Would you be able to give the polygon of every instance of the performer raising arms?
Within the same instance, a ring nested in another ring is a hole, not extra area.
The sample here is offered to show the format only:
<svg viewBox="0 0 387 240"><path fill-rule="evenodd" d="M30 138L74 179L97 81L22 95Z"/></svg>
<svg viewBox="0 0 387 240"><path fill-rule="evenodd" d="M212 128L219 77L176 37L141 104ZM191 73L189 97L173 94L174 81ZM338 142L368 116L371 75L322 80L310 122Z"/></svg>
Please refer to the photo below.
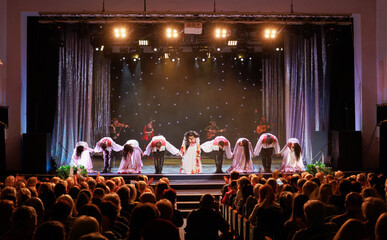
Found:
<svg viewBox="0 0 387 240"><path fill-rule="evenodd" d="M113 141L112 138L108 137L104 137L98 142L97 143L94 149L94 152L103 152L104 165L104 169L102 173L111 173L111 154L112 150L116 151L117 152L121 151L123 147Z"/></svg>
<svg viewBox="0 0 387 240"><path fill-rule="evenodd" d="M166 137L159 135L161 136L157 136L153 137L151 141L146 148L144 155L150 156L151 152L153 154L155 167L155 173L157 174L161 174L163 166L165 150L168 150L171 154L175 155L179 155L179 150L171 144L164 138Z"/></svg>
<svg viewBox="0 0 387 240"><path fill-rule="evenodd" d="M231 167L226 172L230 172L234 170L238 171L240 173L249 173L254 171L254 166L252 161L253 151L252 146L249 140L245 138L239 138L236 143L233 154L231 159L233 160Z"/></svg>
<svg viewBox="0 0 387 240"><path fill-rule="evenodd" d="M202 172L201 155L200 143L199 134L196 132L191 130L184 134L184 138L180 151L180 155L182 156L182 160L181 164L180 173L193 174L200 173Z"/></svg>
<svg viewBox="0 0 387 240"><path fill-rule="evenodd" d="M305 170L305 168L302 159L302 151L298 139L294 138L289 138L291 139L288 139L287 143L283 148L280 153L276 156L283 156L283 159L280 171L287 172L301 172Z"/></svg>
<svg viewBox="0 0 387 240"><path fill-rule="evenodd" d="M90 153L93 152L94 152L94 150L90 148L86 142L81 141L77 143L73 152L71 163L72 166L84 166L88 173L90 173L94 172L93 169L92 158L91 160Z"/></svg>
<svg viewBox="0 0 387 240"><path fill-rule="evenodd" d="M259 156L259 154L261 154L262 162L264 169L265 172L271 172L271 167L273 151L275 151L275 154L278 154L280 150L278 139L273 134L267 133L263 133L260 137L255 147L254 151L254 155Z"/></svg>
<svg viewBox="0 0 387 240"><path fill-rule="evenodd" d="M125 123L120 123L117 118L113 118L112 120L112 124L110 126L110 130L111 138L115 140L117 140L120 136L122 128L129 128L129 125L123 124Z"/></svg>
<svg viewBox="0 0 387 240"><path fill-rule="evenodd" d="M201 148L204 152L208 153L213 151L215 154L215 158L216 172L214 173L223 173L222 168L224 151L226 154L227 158L231 158L232 156L231 148L230 143L226 138L222 136L217 136L214 140L208 141L202 144Z"/></svg>
<svg viewBox="0 0 387 240"><path fill-rule="evenodd" d="M142 156L143 152L139 146L139 144L137 140L128 140L123 147L123 154L121 162L117 173L119 174L126 173L141 173L143 164L141 158L141 154Z"/></svg>

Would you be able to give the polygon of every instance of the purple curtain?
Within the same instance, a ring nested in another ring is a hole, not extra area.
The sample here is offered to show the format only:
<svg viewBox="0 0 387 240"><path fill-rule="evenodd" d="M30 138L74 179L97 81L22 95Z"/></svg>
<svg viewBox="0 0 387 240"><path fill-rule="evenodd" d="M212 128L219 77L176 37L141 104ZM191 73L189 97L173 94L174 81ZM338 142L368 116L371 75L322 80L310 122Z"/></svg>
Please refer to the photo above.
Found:
<svg viewBox="0 0 387 240"><path fill-rule="evenodd" d="M313 133L316 131L326 131L329 127L329 98L330 94L329 87L329 82L326 75L327 65L326 60L325 37L323 27L319 27L311 36L305 37L297 28L285 32L284 46L285 68L285 102L286 136L288 138L294 137L299 139L303 152L304 160L308 165L312 160L312 149Z"/></svg>
<svg viewBox="0 0 387 240"><path fill-rule="evenodd" d="M93 49L91 45L89 36L84 34L78 34L76 25L65 25L63 36L64 47L60 48L59 59L58 90L57 107L52 138L51 149L51 155L61 165L66 165L70 163L72 152L75 146L78 141L87 141L92 147L96 137L106 136L108 127L110 120L110 61L106 61L98 56L97 59L99 69L93 68ZM93 80L93 72L96 77ZM98 129L93 131L92 129Z"/></svg>

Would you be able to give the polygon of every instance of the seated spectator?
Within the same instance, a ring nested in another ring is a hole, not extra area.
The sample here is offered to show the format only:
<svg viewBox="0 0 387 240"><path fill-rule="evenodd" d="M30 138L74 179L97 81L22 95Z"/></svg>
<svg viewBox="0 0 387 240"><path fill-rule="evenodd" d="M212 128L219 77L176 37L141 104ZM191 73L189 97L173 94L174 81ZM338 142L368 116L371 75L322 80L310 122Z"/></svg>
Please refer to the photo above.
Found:
<svg viewBox="0 0 387 240"><path fill-rule="evenodd" d="M367 187L362 190L362 197L365 199L369 197L373 197L382 199L382 198L379 194L374 188L370 187Z"/></svg>
<svg viewBox="0 0 387 240"><path fill-rule="evenodd" d="M60 182L56 184L54 188L54 190L56 198L60 197L62 194L66 194L66 184L65 186L64 182Z"/></svg>
<svg viewBox="0 0 387 240"><path fill-rule="evenodd" d="M249 196L246 202L245 207L244 218L248 219L252 212L255 206L258 202L259 196L259 190L262 185L263 184L256 184L253 189L253 196Z"/></svg>
<svg viewBox="0 0 387 240"><path fill-rule="evenodd" d="M31 193L29 189L27 188L20 188L17 193L16 195L17 205L19 206L24 204L26 200L27 201L30 197L31 199Z"/></svg>
<svg viewBox="0 0 387 240"><path fill-rule="evenodd" d="M362 210L361 208L363 201L363 199L359 193L352 192L347 195L346 198L345 202L346 212L343 214L336 216L331 219L331 222L334 222L337 226L339 229L347 220L352 218L355 219L363 220Z"/></svg>
<svg viewBox="0 0 387 240"><path fill-rule="evenodd" d="M102 216L100 209L95 205L93 204L86 204L88 205L83 205L80 210L78 214L78 216L84 216L82 215L94 217L98 222L101 228Z"/></svg>
<svg viewBox="0 0 387 240"><path fill-rule="evenodd" d="M337 233L334 238L334 240L351 240L355 239L362 240L367 240L368 238L363 224L362 224L361 220L357 219L348 219L342 226Z"/></svg>
<svg viewBox="0 0 387 240"><path fill-rule="evenodd" d="M380 215L386 212L387 210L385 202L383 201L379 198L371 197L367 197L362 204L362 211L365 218L365 220L364 224L366 228L366 230L370 239L374 239L375 237L375 228L376 222Z"/></svg>
<svg viewBox="0 0 387 240"><path fill-rule="evenodd" d="M123 236L119 233L123 231L120 230L121 224L117 221L118 213L119 212L118 208L113 202L103 200L100 204L100 209L102 217L101 225L102 227L102 234L108 238L111 239L121 239L125 238L125 235ZM117 227L116 223L120 224L120 226Z"/></svg>
<svg viewBox="0 0 387 240"><path fill-rule="evenodd" d="M275 201L274 189L270 185L266 184L261 187L259 191L260 197L258 203L254 208L249 218L250 224L255 226L254 233L254 239L265 239L265 237L269 237L273 239L279 238L282 232L283 228L284 221L281 217L281 209L279 205Z"/></svg>
<svg viewBox="0 0 387 240"><path fill-rule="evenodd" d="M82 206L91 203L90 198L86 193L82 192L78 195L78 197L75 202L75 209L77 213L78 213Z"/></svg>
<svg viewBox="0 0 387 240"><path fill-rule="evenodd" d="M228 179L225 175L224 177L226 184L222 187L221 194L222 192L222 197L223 199L225 195L229 190L229 186L232 181L235 181L239 179L239 175L240 176L238 171L234 170L230 172L230 179Z"/></svg>
<svg viewBox="0 0 387 240"><path fill-rule="evenodd" d="M9 240L7 239L27 240L31 240L33 239L36 228L37 222L37 216L35 211L34 208L27 206L19 206L14 212L11 219L11 227L9 231L1 236L0 239L4 239Z"/></svg>
<svg viewBox="0 0 387 240"><path fill-rule="evenodd" d="M142 234L142 239L145 240L180 240L179 230L170 221L163 219L154 219L146 224L143 229Z"/></svg>
<svg viewBox="0 0 387 240"><path fill-rule="evenodd" d="M91 202L96 205L99 206L99 205L102 201L102 200L105 195L105 190L102 188L95 188Z"/></svg>
<svg viewBox="0 0 387 240"><path fill-rule="evenodd" d="M52 220L60 221L64 224L66 236L67 236L75 219L71 216L72 211L72 207L70 203L68 201L59 198L56 202L53 207L52 214ZM66 195L62 195L62 197L64 196Z"/></svg>
<svg viewBox="0 0 387 240"><path fill-rule="evenodd" d="M36 231L34 240L50 240L54 239L61 240L65 240L65 232L64 227L62 223L58 221L48 221L38 226L38 227Z"/></svg>
<svg viewBox="0 0 387 240"><path fill-rule="evenodd" d="M296 232L301 229L305 228L307 225L305 216L303 208L304 208L304 205L308 200L307 196L303 194L297 194L293 199L292 209L292 213L289 220L285 222L284 226L283 239L291 240Z"/></svg>
<svg viewBox="0 0 387 240"><path fill-rule="evenodd" d="M44 215L45 211L43 203L40 199L36 197L31 197L33 198L29 198L25 203L26 206L30 206L34 208L37 214L37 224L38 226L43 223L44 219Z"/></svg>
<svg viewBox="0 0 387 240"><path fill-rule="evenodd" d="M5 233L10 230L11 226L11 219L15 206L13 202L9 200L1 200L0 203L0 235L4 234Z"/></svg>
<svg viewBox="0 0 387 240"><path fill-rule="evenodd" d="M143 203L139 204L134 208L131 216L130 225L129 224L130 229L129 240L140 240L141 238L141 234L146 224L159 217L159 213L157 209L154 204L149 203L141 204Z"/></svg>
<svg viewBox="0 0 387 240"><path fill-rule="evenodd" d="M187 218L187 225L185 229L186 234L185 235L185 240L195 240L199 239L204 240L209 240L218 239L219 231L224 235L229 235L228 231L229 227L228 223L224 220L216 208L215 199L211 194L206 194L201 197L200 204L200 208L190 212Z"/></svg>
<svg viewBox="0 0 387 240"><path fill-rule="evenodd" d="M94 218L89 216L80 216L75 220L70 232L67 240L77 240L82 236L86 234L95 232L99 232L99 225L98 221Z"/></svg>
<svg viewBox="0 0 387 240"><path fill-rule="evenodd" d="M335 206L339 215L345 212L345 205L344 207L346 195L350 192L351 188L351 182L348 180L344 179L339 183L339 187L338 190L339 194L337 195L332 195L329 199L329 204L331 204ZM340 171L337 171L339 177L341 176Z"/></svg>
<svg viewBox="0 0 387 240"><path fill-rule="evenodd" d="M381 214L376 223L375 230L375 238L376 240L380 240L387 239L387 213L382 213L384 214Z"/></svg>
<svg viewBox="0 0 387 240"><path fill-rule="evenodd" d="M282 210L282 213L281 213L283 221L285 222L286 221L290 218L292 212L293 194L294 193L287 191L283 191L285 192L281 192L279 196L279 204Z"/></svg>
<svg viewBox="0 0 387 240"><path fill-rule="evenodd" d="M173 213L173 209L172 205L170 201L166 199L162 199L156 202L156 206L159 211L160 214L159 217L170 221L172 220Z"/></svg>
<svg viewBox="0 0 387 240"><path fill-rule="evenodd" d="M226 205L230 205L235 197L237 192L237 181L235 180L233 180L229 185L228 187L229 189L224 196L222 200L222 203Z"/></svg>
<svg viewBox="0 0 387 240"><path fill-rule="evenodd" d="M176 209L176 199L177 197L176 192L174 189L168 188L170 189L164 190L163 197L163 198L168 199L171 203L173 207L173 214L171 222L177 227L179 228L183 226L184 222L182 215L180 211Z"/></svg>
<svg viewBox="0 0 387 240"><path fill-rule="evenodd" d="M303 186L306 182L308 180L301 178L297 181L297 189L298 193L303 193L302 190Z"/></svg>
<svg viewBox="0 0 387 240"><path fill-rule="evenodd" d="M169 188L167 183L163 182L158 182L156 185L155 191L156 201L160 201L158 200L162 199L163 194L164 190L168 189Z"/></svg>
<svg viewBox="0 0 387 240"><path fill-rule="evenodd" d="M108 238L103 235L102 234L98 232L93 232L95 233L91 233L81 236L83 237L78 238L81 240L108 240Z"/></svg>
<svg viewBox="0 0 387 240"><path fill-rule="evenodd" d="M10 195L14 196L15 200L16 198L16 192L17 194L16 188L10 186L6 186L6 187L2 189L1 194L1 200L6 199L6 197ZM15 203L16 205L16 202Z"/></svg>
<svg viewBox="0 0 387 240"><path fill-rule="evenodd" d="M232 203L232 205L233 209L237 209L239 201L243 198L242 193L242 189L244 186L251 185L249 180L248 177L244 176L237 180L237 189L238 189L235 197Z"/></svg>
<svg viewBox="0 0 387 240"><path fill-rule="evenodd" d="M121 204L121 208L120 215L124 217L129 221L130 217L130 215L134 207L134 205L130 203L130 189L128 186L124 185L125 186L121 186L117 191L117 193L120 199Z"/></svg>
<svg viewBox="0 0 387 240"><path fill-rule="evenodd" d="M116 193L109 193L111 194L106 194L104 197L103 202L111 202L114 204L118 211L116 216L115 216L113 225L110 226L113 228L109 229L114 232L118 232L121 237L125 239L128 233L128 227L129 223L127 219L124 217L120 216L121 207L121 203L119 197ZM101 212L104 217L104 214L101 208Z"/></svg>
<svg viewBox="0 0 387 240"><path fill-rule="evenodd" d="M249 184L242 187L241 191L242 193L242 197L239 201L237 206L237 210L238 214L244 215L245 205L249 196L254 196L253 189L252 185Z"/></svg>
<svg viewBox="0 0 387 240"><path fill-rule="evenodd" d="M314 182L310 181L306 181L303 186L302 189L302 193L306 195L307 196L309 200L316 200L318 196L317 197L319 188L318 185Z"/></svg>
<svg viewBox="0 0 387 240"><path fill-rule="evenodd" d="M299 240L320 239L332 239L337 231L337 226L333 223L324 223L325 207L323 203L318 200L309 200L304 206L304 211L305 215L308 225L307 227L296 232L292 240Z"/></svg>

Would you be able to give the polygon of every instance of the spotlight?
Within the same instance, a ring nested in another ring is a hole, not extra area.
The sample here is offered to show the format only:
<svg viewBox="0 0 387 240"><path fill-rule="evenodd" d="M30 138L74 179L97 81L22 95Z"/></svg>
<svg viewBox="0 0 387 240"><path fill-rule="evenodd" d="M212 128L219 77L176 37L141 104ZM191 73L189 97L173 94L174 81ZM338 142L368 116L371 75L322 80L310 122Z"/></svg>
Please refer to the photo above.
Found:
<svg viewBox="0 0 387 240"><path fill-rule="evenodd" d="M215 30L215 37L218 38L226 38L227 36L227 29L221 29L219 28Z"/></svg>
<svg viewBox="0 0 387 240"><path fill-rule="evenodd" d="M206 60L206 58L202 58L202 62L205 62Z"/></svg>
<svg viewBox="0 0 387 240"><path fill-rule="evenodd" d="M267 39L271 39L269 38L273 39L276 38L277 32L277 30L275 29L271 29L269 28L265 30L265 32L264 37Z"/></svg>
<svg viewBox="0 0 387 240"><path fill-rule="evenodd" d="M169 53L164 53L164 57L165 59L169 59Z"/></svg>
<svg viewBox="0 0 387 240"><path fill-rule="evenodd" d="M175 58L171 58L173 59L170 61L175 62Z"/></svg>
<svg viewBox="0 0 387 240"><path fill-rule="evenodd" d="M114 34L115 38L119 39L117 38L119 38L123 39L127 37L127 29L123 27L117 27L115 28L114 29Z"/></svg>
<svg viewBox="0 0 387 240"><path fill-rule="evenodd" d="M104 45L102 45L100 51L103 51L104 49Z"/></svg>
<svg viewBox="0 0 387 240"><path fill-rule="evenodd" d="M229 40L228 42L228 46L237 46L237 40Z"/></svg>
<svg viewBox="0 0 387 240"><path fill-rule="evenodd" d="M153 47L153 51L156 52L159 50L155 47L154 49Z"/></svg>
<svg viewBox="0 0 387 240"><path fill-rule="evenodd" d="M167 38L176 38L178 37L178 33L177 29L167 28L166 33Z"/></svg>
<svg viewBox="0 0 387 240"><path fill-rule="evenodd" d="M221 51L221 48L217 47L219 48L216 49L218 52Z"/></svg>
<svg viewBox="0 0 387 240"><path fill-rule="evenodd" d="M148 46L148 40L139 40L139 45L142 46Z"/></svg>

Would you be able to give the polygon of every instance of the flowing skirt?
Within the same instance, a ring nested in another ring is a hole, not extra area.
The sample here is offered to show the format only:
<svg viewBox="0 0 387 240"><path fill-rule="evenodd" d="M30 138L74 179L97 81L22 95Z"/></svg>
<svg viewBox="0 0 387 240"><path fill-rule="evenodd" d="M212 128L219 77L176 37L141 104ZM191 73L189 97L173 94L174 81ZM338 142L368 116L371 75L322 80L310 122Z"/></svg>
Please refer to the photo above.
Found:
<svg viewBox="0 0 387 240"><path fill-rule="evenodd" d="M200 155L200 151L198 154L197 147L198 146L190 146L182 158L180 173L193 174L201 173L202 171L202 167Z"/></svg>

